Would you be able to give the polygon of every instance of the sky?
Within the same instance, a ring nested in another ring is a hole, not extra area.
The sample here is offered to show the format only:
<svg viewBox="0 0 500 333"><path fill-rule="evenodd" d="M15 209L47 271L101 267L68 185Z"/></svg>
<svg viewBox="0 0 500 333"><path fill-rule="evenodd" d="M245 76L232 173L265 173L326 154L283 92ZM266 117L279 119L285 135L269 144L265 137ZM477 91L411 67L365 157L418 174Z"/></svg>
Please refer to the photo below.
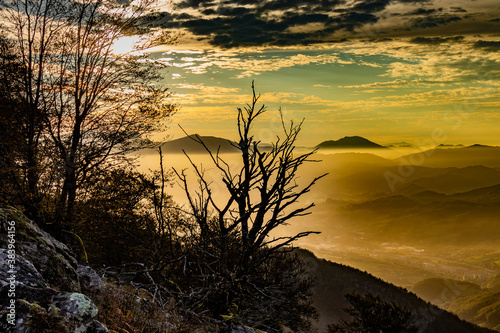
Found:
<svg viewBox="0 0 500 333"><path fill-rule="evenodd" d="M143 18L152 29L168 31L179 37L174 45L164 45L148 50L153 58L161 59L169 66L162 71L163 81L173 94L172 98L181 108L171 121L169 133L173 139L184 135L178 125L190 134L210 135L236 139L236 109L251 101L251 84L253 80L261 102L268 106L268 112L255 128L256 138L264 142L270 142L280 132L279 107L286 121L304 121L299 145L314 146L325 140L336 140L345 136L359 135L381 144L404 142L416 145L443 144L480 144L500 145L500 2L496 0L321 0L317 1L295 0L173 0L160 5L157 12Z"/></svg>

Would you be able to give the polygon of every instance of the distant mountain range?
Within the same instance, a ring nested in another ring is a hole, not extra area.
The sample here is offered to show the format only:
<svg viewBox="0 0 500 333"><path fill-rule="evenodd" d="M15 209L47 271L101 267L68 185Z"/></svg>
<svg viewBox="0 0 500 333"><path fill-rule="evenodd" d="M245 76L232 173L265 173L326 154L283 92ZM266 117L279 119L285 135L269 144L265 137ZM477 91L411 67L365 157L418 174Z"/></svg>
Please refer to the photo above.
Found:
<svg viewBox="0 0 500 333"><path fill-rule="evenodd" d="M354 231L364 232L383 242L399 242L405 244L417 244L431 246L436 242L437 236L441 245L458 246L471 246L478 244L491 247L500 242L500 225L498 225L498 216L500 216L500 185L495 185L460 193L447 195L432 191L423 191L413 194L400 194L349 204L343 210L343 221ZM495 265L497 270L500 265Z"/></svg>
<svg viewBox="0 0 500 333"><path fill-rule="evenodd" d="M414 291L429 300L451 283L449 279L463 280L482 286L477 294L462 293L461 297L446 303L445 308L468 320L500 331L498 319L500 315L499 291L485 285L486 281L500 273L500 228L498 217L500 213L500 147L474 145L466 147L446 145L393 159L380 157L375 154L391 151L387 148L357 135L319 143L318 163L309 163L299 172L302 179L325 173L330 174L317 183L312 191L307 194L307 199L316 202L312 218L304 217L303 223L311 230L323 231L311 247L323 256L359 267L387 280L408 287L428 277L440 277L445 280L425 280ZM398 288L354 269L306 256L306 260L316 267L314 274L318 281L314 300L322 316L317 326L323 328L344 315L341 308L347 305L344 295L352 291L378 294L388 301L429 314L418 318L422 324L427 320L436 327L421 332L477 332L476 327L462 325L457 318L444 311L442 317L428 304ZM197 141L202 141L211 152L238 153L235 143L227 139L210 136L193 135L168 142L162 145L164 152L171 153L206 154L206 148ZM459 288L474 292L475 285L456 282ZM406 142L396 142L393 147L406 147ZM340 149L331 155L329 149Z"/></svg>
<svg viewBox="0 0 500 333"><path fill-rule="evenodd" d="M337 140L333 140L325 141L319 144L316 148L325 149L334 149L355 148L364 148L362 149L371 148L387 148L362 137L358 136L347 136Z"/></svg>
<svg viewBox="0 0 500 333"><path fill-rule="evenodd" d="M457 145L446 145L442 144L433 149L400 157L400 160L421 160L421 154L425 155L422 165L435 167L452 166L459 167L464 166L464 157L470 157L469 160L478 160L478 163L466 165L477 165L482 164L486 166L491 166L488 160L496 160L495 152L500 151L500 147L482 145L478 144L469 146ZM225 153L235 153L239 150L234 146L236 143L228 139L212 136L203 136L196 134L165 142L162 146L163 150L170 153L182 153L183 150L189 153L206 153L205 147L197 141L201 140L213 152L219 151ZM407 147L416 147L406 142L399 142L384 146L360 136L346 136L340 139L323 141L314 148L325 149L385 149ZM261 143L262 149L270 149L270 144ZM500 167L500 165L494 167Z"/></svg>
<svg viewBox="0 0 500 333"><path fill-rule="evenodd" d="M168 152L179 153L183 150L189 153L203 153L207 150L197 141L201 140L211 151L215 151L220 148L220 152L236 152L238 151L233 142L230 140L223 138L211 136L201 136L197 134L196 134L169 141L162 145L163 150ZM359 136L347 136L337 140L333 140L325 141L316 146L316 148L325 149L340 149L355 148L359 149L374 148L380 149L385 147ZM261 143L260 147L269 148L268 144Z"/></svg>

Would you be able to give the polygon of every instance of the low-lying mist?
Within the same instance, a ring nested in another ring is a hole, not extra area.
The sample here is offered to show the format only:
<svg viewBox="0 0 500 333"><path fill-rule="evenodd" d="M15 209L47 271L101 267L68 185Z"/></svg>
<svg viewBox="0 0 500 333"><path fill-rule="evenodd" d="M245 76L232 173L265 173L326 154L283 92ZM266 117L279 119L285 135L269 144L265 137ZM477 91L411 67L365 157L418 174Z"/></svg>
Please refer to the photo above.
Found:
<svg viewBox="0 0 500 333"><path fill-rule="evenodd" d="M312 202L316 204L309 215L292 220L290 225L279 230L275 236L309 230L320 231L321 235L314 235L301 239L297 245L311 250L320 257L362 269L395 284L408 287L428 277L439 277L465 280L483 285L500 272L500 172L500 147L465 147L450 149L438 149L430 151L417 151L413 148L387 149L375 149L353 152L344 150L321 152L312 156L318 161L305 163L299 172L298 185L305 184L319 174L328 173L326 177L320 180L303 199L302 204ZM193 162L202 167L216 197L222 203L228 196L219 179L220 174L207 154L189 154ZM164 168L187 169L193 192L198 185L193 169L185 155L177 153L164 153ZM153 151L144 151L139 158L140 171L157 170L159 165L159 155ZM169 192L178 204L185 204L186 198L183 190L172 175L173 182ZM225 153L224 158L230 167L238 168L241 164L239 154Z"/></svg>

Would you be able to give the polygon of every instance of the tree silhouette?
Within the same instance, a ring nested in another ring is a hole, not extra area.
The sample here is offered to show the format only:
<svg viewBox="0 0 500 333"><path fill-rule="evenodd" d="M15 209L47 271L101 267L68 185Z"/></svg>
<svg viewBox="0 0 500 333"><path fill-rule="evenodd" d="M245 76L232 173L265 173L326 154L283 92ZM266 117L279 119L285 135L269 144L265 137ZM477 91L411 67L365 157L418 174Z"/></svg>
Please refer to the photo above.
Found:
<svg viewBox="0 0 500 333"><path fill-rule="evenodd" d="M192 270L192 280L184 286L190 289L191 300L200 308L208 308L213 316L220 316L227 321L239 321L267 331L280 332L279 325L297 328L297 331L308 330L309 320L316 313L309 299L312 282L305 275L301 262L289 253L294 241L316 232L306 231L287 236L271 237L271 232L291 222L294 217L308 215L313 204L301 204L300 200L323 175L301 186L297 185L297 172L303 164L312 161L311 156L315 151L303 154L295 154L295 143L303 123L286 125L281 116L282 133L270 147L262 148L261 143L254 138L252 130L257 118L266 112L266 106L257 107L259 98L252 83L252 101L246 107L238 109L237 122L239 141L231 143L239 152L241 167L231 166L218 151L211 151L199 136L192 136L206 151L219 173L225 194L216 195L202 168L196 165L186 153L197 176L199 188L191 188L185 171L174 170L184 189L189 202L186 217L191 224L191 236L187 242L186 267Z"/></svg>
<svg viewBox="0 0 500 333"><path fill-rule="evenodd" d="M32 218L39 217L37 206L40 200L40 181L45 180L43 187L52 189L52 195L56 194L56 209L66 221L71 221L77 196L100 170L106 170L126 160L126 153L138 148L144 144L145 135L162 127L163 120L174 112L175 108L167 102L168 92L164 89L155 87L150 83L158 78L157 70L161 64L146 60L146 56L133 53L117 54L113 48L114 43L135 27L141 15L148 11L151 4L150 0L139 1L133 6L124 5L117 1L12 0L3 4L8 33L15 38L14 48L24 68L22 80L23 120L24 138L26 145L24 160L27 192L32 199L27 208ZM45 146L50 152L42 151ZM50 170L51 176L44 170Z"/></svg>
<svg viewBox="0 0 500 333"><path fill-rule="evenodd" d="M387 303L378 296L374 296L370 294L363 295L351 294L347 294L346 297L351 306L343 310L352 317L351 321L341 319L339 324L330 325L327 333L414 333L418 332L418 327L413 324L413 314L409 311L393 303Z"/></svg>
<svg viewBox="0 0 500 333"><path fill-rule="evenodd" d="M186 173L175 171L184 186L192 215L200 229L202 237L209 237L211 230L216 229L217 243L220 251L221 261L225 266L230 235L236 232L241 251L237 267L226 267L239 275L246 275L265 261L274 253L292 244L295 240L318 232L306 231L290 236L270 238L270 233L277 228L286 224L295 217L307 215L315 204L297 205L299 199L309 192L312 186L325 175L318 176L301 188L297 183L297 171L303 163L314 161L310 159L316 150L300 155L295 154L295 143L303 123L296 124L292 121L287 127L280 111L282 128L282 138L278 137L269 150L261 149L261 142L256 140L251 132L255 120L267 111L265 105L257 107L259 98L252 83L252 102L243 108L238 108L237 122L239 141L232 145L240 151L242 165L240 169L233 170L220 154L209 149L198 136L190 136L204 146L213 163L219 171L229 198L222 204L216 203L210 183L206 178L202 169L189 159L198 177L200 188L196 195L189 189Z"/></svg>
<svg viewBox="0 0 500 333"><path fill-rule="evenodd" d="M19 58L15 54L13 48L13 43L2 33L0 36L0 166L0 200L15 197L21 198L25 196L19 193L24 189L21 183L22 179L19 163L20 157L24 155L25 149L23 138L22 117L22 99L21 95L22 87L22 73L23 69ZM8 202L11 204L19 204L19 202Z"/></svg>

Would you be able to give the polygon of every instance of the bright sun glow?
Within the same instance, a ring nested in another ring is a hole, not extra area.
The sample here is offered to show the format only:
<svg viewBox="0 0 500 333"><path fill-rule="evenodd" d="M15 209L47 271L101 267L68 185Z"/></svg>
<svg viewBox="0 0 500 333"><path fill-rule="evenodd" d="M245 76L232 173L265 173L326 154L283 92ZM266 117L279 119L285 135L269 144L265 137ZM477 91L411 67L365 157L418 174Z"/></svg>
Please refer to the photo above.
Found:
<svg viewBox="0 0 500 333"><path fill-rule="evenodd" d="M112 50L114 54L126 54L134 52L136 52L138 47L143 42L143 38L141 36L135 35L133 36L125 36L120 38L116 40L112 47Z"/></svg>

